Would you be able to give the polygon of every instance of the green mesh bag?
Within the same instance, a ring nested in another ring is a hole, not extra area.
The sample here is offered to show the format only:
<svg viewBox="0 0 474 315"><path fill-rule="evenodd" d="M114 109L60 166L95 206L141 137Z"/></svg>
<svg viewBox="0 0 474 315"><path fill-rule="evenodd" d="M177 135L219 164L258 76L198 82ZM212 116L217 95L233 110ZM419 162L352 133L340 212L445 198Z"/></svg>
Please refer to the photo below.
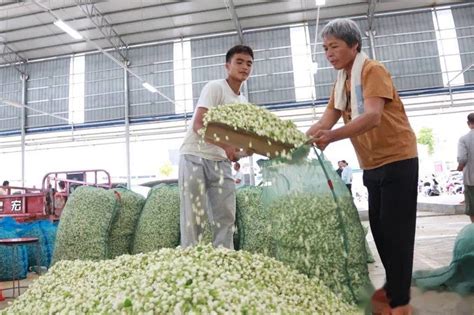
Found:
<svg viewBox="0 0 474 315"><path fill-rule="evenodd" d="M146 199L142 196L130 190L123 188L113 189L118 193L121 206L113 223L111 228L109 242L109 258L113 258L125 254L130 254L133 243L133 238L136 226Z"/></svg>
<svg viewBox="0 0 474 315"><path fill-rule="evenodd" d="M177 185L171 185L161 184L152 188L149 192L135 231L134 243L132 250L132 254L144 253L165 248L172 248L177 247L180 243L180 202L179 189ZM212 234L207 223L204 230L203 241L205 243L212 242Z"/></svg>
<svg viewBox="0 0 474 315"><path fill-rule="evenodd" d="M262 199L263 189L260 187L250 186L246 186L237 190L236 195L236 199L237 217L236 221L239 241L239 249L248 251L254 253L264 254L270 256L274 256L273 251L273 245L271 231L271 218L269 210L263 206Z"/></svg>
<svg viewBox="0 0 474 315"><path fill-rule="evenodd" d="M108 246L111 228L120 206L119 200L114 191L105 189L86 186L81 186L74 191L69 198L62 213L57 232L53 258L53 262L55 263L61 260L101 260L109 258L109 248Z"/></svg>
<svg viewBox="0 0 474 315"><path fill-rule="evenodd" d="M450 265L432 270L423 270L415 271L413 275L413 281L415 285L425 290L442 290L453 291L463 295L467 294L474 293L474 224L469 224L460 231L456 238L453 253L453 258Z"/></svg>
<svg viewBox="0 0 474 315"><path fill-rule="evenodd" d="M266 161L262 166L264 187L263 192L263 204L270 211L271 223L271 233L274 242L275 258L311 277L317 277L346 301L352 303L366 303L368 293L372 288L368 273L364 231L351 195L328 161L318 155L318 159L307 159L304 155L290 161L278 160Z"/></svg>

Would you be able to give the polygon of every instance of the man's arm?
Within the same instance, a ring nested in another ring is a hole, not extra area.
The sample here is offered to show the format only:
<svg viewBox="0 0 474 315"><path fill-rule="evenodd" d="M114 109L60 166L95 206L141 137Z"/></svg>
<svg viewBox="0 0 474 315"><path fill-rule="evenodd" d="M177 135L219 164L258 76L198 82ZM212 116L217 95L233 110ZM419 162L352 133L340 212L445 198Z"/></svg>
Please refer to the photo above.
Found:
<svg viewBox="0 0 474 315"><path fill-rule="evenodd" d="M458 164L457 171L463 171L463 170L467 163L467 147L461 138L458 143L458 151L457 158Z"/></svg>
<svg viewBox="0 0 474 315"><path fill-rule="evenodd" d="M320 120L311 126L306 133L307 136L312 137L320 130L328 130L330 129L334 126L341 116L341 111L338 110L334 108L326 108L325 113L324 111L323 115Z"/></svg>
<svg viewBox="0 0 474 315"><path fill-rule="evenodd" d="M371 97L364 100L364 106L365 112L344 126L334 130L321 129L314 134L316 144L322 151L332 142L360 135L376 127L380 124L385 102L385 99L378 97Z"/></svg>
<svg viewBox="0 0 474 315"><path fill-rule="evenodd" d="M204 140L209 143L211 143L220 147L225 150L227 156L229 160L233 161L237 161L239 158L237 154L240 150L238 148L219 142L208 139ZM203 120L204 116L208 111L208 108L202 107L197 107L194 116L193 131L199 134L199 130L203 128L204 126Z"/></svg>

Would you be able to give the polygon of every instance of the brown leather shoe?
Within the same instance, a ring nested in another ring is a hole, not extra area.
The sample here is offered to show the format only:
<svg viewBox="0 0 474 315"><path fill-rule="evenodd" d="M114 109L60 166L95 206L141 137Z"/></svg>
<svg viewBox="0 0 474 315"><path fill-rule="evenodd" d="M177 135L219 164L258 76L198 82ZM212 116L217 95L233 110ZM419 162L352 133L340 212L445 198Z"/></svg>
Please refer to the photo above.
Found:
<svg viewBox="0 0 474 315"><path fill-rule="evenodd" d="M389 302L390 302L387 296L386 291L384 288L379 288L381 289L376 290L372 296L371 301L372 309L372 313L375 315L390 315L391 308L390 307Z"/></svg>

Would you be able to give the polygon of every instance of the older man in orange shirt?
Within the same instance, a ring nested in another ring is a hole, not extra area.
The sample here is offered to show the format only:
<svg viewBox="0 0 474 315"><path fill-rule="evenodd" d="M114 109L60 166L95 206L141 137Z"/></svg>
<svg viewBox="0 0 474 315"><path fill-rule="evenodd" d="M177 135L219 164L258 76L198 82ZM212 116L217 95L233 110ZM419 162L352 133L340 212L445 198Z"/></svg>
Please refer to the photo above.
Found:
<svg viewBox="0 0 474 315"><path fill-rule="evenodd" d="M383 288L376 291L372 299L374 313L396 315L413 313L409 304L412 273L417 200L418 164L416 138L389 73L381 63L370 59L361 51L362 41L360 31L356 23L348 19L336 19L328 23L322 31L323 45L328 60L338 72L337 79L328 105L321 119L308 130L307 134L314 138L315 145L323 150L331 143L343 139L350 138L359 161L360 167L364 170L363 181L368 190L369 200L369 217L372 233L380 256L386 272L386 282ZM332 129L342 115L345 126L336 129Z"/></svg>

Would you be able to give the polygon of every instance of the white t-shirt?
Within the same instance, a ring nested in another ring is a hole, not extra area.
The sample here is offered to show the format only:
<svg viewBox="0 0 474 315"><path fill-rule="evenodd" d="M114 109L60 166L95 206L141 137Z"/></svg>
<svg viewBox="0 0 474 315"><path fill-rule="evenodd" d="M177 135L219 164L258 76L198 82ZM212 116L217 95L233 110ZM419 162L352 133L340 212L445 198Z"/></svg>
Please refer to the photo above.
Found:
<svg viewBox="0 0 474 315"><path fill-rule="evenodd" d="M351 167L347 166L345 166L342 171L341 176L341 177L345 184L352 184L352 171Z"/></svg>
<svg viewBox="0 0 474 315"><path fill-rule="evenodd" d="M196 109L200 107L211 109L213 107L226 104L241 103L248 103L247 99L242 94L238 95L232 90L225 79L209 81L203 88L201 92L200 97L197 103ZM216 145L204 142L202 137L195 132L192 127L194 123L195 116L194 114L182 145L180 149L180 154L187 154L196 156L210 160L221 161L227 159L227 157L224 150Z"/></svg>

